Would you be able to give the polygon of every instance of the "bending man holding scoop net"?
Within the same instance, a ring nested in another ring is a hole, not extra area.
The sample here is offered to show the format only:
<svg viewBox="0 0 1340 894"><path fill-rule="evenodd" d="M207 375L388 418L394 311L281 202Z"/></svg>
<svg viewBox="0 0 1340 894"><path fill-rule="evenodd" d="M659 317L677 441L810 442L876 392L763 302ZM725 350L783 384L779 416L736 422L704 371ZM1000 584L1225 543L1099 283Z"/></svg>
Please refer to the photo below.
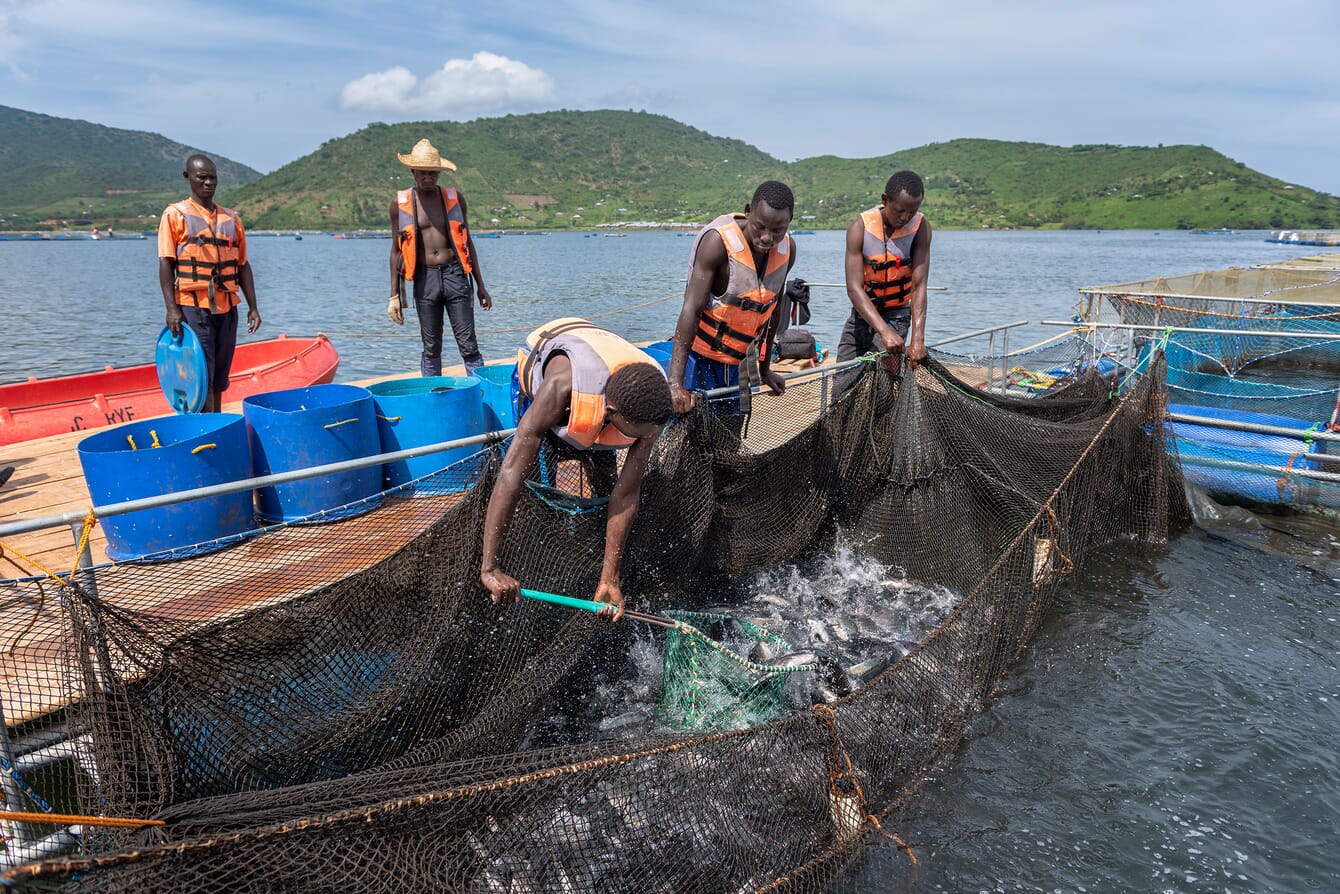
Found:
<svg viewBox="0 0 1340 894"><path fill-rule="evenodd" d="M501 547L514 514L524 480L537 461L542 447L558 459L578 459L590 467L593 492L608 497L606 541L601 577L593 599L611 605L606 615L616 620L624 613L619 571L625 543L638 510L642 482L654 444L671 414L670 390L662 370L649 355L613 333L580 318L562 318L532 331L518 355L517 384L519 389L517 429L487 507L480 578L494 602L506 604L518 600L521 585L499 566ZM617 469L615 450L629 448L621 471Z"/></svg>

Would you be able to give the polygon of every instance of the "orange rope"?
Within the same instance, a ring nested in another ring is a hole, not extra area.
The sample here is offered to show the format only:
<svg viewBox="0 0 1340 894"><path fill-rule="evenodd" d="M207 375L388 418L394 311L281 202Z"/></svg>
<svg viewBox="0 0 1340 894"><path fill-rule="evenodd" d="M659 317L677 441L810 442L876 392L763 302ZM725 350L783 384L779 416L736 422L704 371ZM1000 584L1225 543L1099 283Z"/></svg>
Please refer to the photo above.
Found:
<svg viewBox="0 0 1340 894"><path fill-rule="evenodd" d="M1292 484L1291 475L1293 464L1302 453L1304 451L1299 451L1292 454L1281 468L1281 474L1277 481L1277 490L1278 496L1281 502L1286 501L1286 493Z"/></svg>
<svg viewBox="0 0 1340 894"><path fill-rule="evenodd" d="M1157 296L1155 301L1127 296L1123 296L1125 300L1135 304L1153 307L1158 312L1169 310L1209 317L1215 317L1240 320L1245 318L1243 314L1219 312L1166 304L1163 296ZM1336 312L1325 312L1316 314L1304 315L1291 315L1291 319L1301 321L1323 319L1331 319L1340 315ZM1245 315L1249 320L1257 315Z"/></svg>
<svg viewBox="0 0 1340 894"><path fill-rule="evenodd" d="M77 825L133 829L154 826L164 826L165 822L161 820L115 817L106 817L19 811L0 811L0 820L15 822L44 823L62 825Z"/></svg>

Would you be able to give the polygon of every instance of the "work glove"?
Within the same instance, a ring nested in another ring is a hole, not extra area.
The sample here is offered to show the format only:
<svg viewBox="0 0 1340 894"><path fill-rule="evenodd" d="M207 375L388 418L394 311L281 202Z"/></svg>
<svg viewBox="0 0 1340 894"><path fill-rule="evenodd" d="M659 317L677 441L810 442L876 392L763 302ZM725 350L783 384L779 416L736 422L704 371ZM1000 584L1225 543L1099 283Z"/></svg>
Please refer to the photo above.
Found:
<svg viewBox="0 0 1340 894"><path fill-rule="evenodd" d="M387 309L388 316L392 321L398 325L403 325L404 317L400 302L399 296L392 296L389 301Z"/></svg>

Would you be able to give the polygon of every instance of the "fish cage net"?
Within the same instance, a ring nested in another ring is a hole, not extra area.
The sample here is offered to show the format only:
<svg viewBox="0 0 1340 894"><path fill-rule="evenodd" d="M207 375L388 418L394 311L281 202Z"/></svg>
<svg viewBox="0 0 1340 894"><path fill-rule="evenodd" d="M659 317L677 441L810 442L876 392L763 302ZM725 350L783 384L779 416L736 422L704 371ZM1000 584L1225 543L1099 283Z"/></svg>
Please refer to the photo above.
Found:
<svg viewBox="0 0 1340 894"><path fill-rule="evenodd" d="M1317 265L1227 269L1082 291L1081 316L1100 325L1106 315L1119 323L1168 328L1166 333L1118 334L1106 349L1111 355L1124 357L1127 366L1139 371L1155 342L1166 340L1166 364L1170 403L1272 415L1333 425L1340 402L1340 335L1340 265L1317 259Z"/></svg>
<svg viewBox="0 0 1340 894"><path fill-rule="evenodd" d="M747 426L721 406L703 406L669 426L657 443L624 559L624 592L638 611L702 611L732 581L823 548L839 534L902 576L962 593L953 611L913 648L852 693L735 729L681 732L665 725L623 736L598 722L559 724L554 717L585 717L643 635L635 627L537 602L494 606L479 583L480 533L499 462L443 473L442 494L383 500L369 511L326 525L276 528L213 553L172 562L104 566L64 582L36 579L3 584L8 674L1 682L14 760L4 790L11 802L34 796L56 811L161 822L133 831L84 824L74 853L30 859L55 824L7 824L10 867L0 879L16 891L820 891L855 857L877 823L889 830L929 769L948 757L1042 622L1060 583L1100 547L1160 545L1188 515L1177 471L1158 434L1166 401L1157 374L1120 396L1095 375L1040 400L996 396L953 376L936 355L899 377L871 365L838 399L827 375L756 396ZM583 596L596 590L603 555L605 516L524 488L501 555L501 566L532 589Z"/></svg>
<svg viewBox="0 0 1340 894"><path fill-rule="evenodd" d="M1340 256L1316 256L1264 267L1236 268L1082 290L1081 316L1099 327L1090 334L1093 355L1115 358L1123 383L1141 376L1157 349L1162 355L1170 413L1205 421L1176 420L1167 430L1168 446L1178 455L1186 481L1221 501L1333 514L1340 505L1340 444L1329 437L1340 429L1340 294ZM1149 332L1102 329L1105 320L1150 327Z"/></svg>

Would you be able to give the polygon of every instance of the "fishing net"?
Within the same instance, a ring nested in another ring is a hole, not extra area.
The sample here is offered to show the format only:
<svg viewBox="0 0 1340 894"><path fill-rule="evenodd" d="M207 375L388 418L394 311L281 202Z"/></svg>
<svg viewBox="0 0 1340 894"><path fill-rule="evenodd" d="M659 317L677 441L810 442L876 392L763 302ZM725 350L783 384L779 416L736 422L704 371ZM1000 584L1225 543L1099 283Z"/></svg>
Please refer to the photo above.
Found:
<svg viewBox="0 0 1340 894"><path fill-rule="evenodd" d="M712 731L749 727L776 719L785 709L784 689L790 674L817 671L817 662L802 662L781 666L749 660L749 650L764 644L789 652L791 646L784 638L742 619L711 613L672 611L667 616L680 623L666 633L664 674L657 716L671 728L682 731Z"/></svg>
<svg viewBox="0 0 1340 894"><path fill-rule="evenodd" d="M900 810L961 737L1045 619L1058 587L1096 550L1158 546L1187 514L1175 466L1163 448L1160 360L1120 398L1096 375L1040 399L1002 398L932 359L900 378L872 366L838 400L826 375L756 397L749 427L707 405L668 427L656 446L624 560L624 591L633 609L732 612L719 601L741 578L832 549L839 537L900 582L917 582L956 594L952 611L911 644L895 621L862 632L878 669L846 695L769 700L754 714L722 715L718 708L747 703L747 678L723 699L699 699L685 714L711 731L680 731L652 715L659 692L628 671L638 656L672 649L662 633L539 602L494 606L479 585L480 532L499 461L445 471L429 496L386 498L369 511L328 525L279 527L207 555L154 564L103 566L61 585L49 579L0 583L5 642L3 689L14 771L2 777L10 803L27 800L17 776L56 811L161 821L139 831L85 827L75 852L55 855L54 824L8 823L9 883L15 890L212 892L681 891L823 890L879 825L895 835ZM504 569L534 589L585 597L596 590L604 547L604 510L581 511L524 488L501 558ZM683 662L696 678L721 678L704 652ZM566 477L583 471L561 465L551 486L587 499ZM611 714L613 689L647 710ZM833 602L830 617L857 617L848 604Z"/></svg>

